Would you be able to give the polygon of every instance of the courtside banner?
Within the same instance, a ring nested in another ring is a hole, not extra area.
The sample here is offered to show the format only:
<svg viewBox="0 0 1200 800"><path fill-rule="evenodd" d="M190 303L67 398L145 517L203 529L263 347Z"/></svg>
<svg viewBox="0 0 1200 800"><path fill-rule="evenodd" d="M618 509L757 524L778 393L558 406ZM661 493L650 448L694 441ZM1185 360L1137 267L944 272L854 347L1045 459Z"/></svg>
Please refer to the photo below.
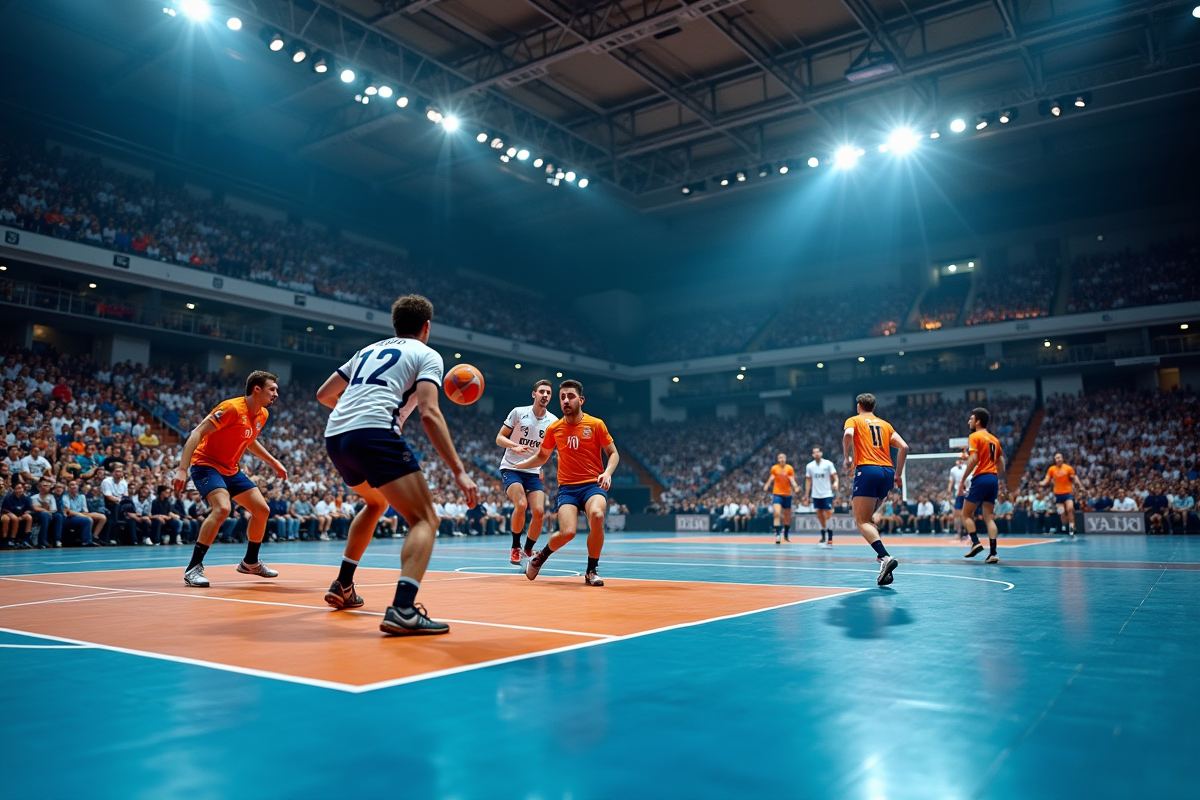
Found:
<svg viewBox="0 0 1200 800"><path fill-rule="evenodd" d="M706 532L710 531L710 516L705 514L680 514L675 516L675 530L678 532Z"/></svg>
<svg viewBox="0 0 1200 800"><path fill-rule="evenodd" d="M1076 515L1082 519L1081 533L1090 534L1146 534L1145 517L1142 512L1084 512Z"/></svg>
<svg viewBox="0 0 1200 800"><path fill-rule="evenodd" d="M791 531L804 531L819 532L821 527L815 514L793 514ZM829 519L828 528L836 532L857 532L857 528L851 515L835 514Z"/></svg>

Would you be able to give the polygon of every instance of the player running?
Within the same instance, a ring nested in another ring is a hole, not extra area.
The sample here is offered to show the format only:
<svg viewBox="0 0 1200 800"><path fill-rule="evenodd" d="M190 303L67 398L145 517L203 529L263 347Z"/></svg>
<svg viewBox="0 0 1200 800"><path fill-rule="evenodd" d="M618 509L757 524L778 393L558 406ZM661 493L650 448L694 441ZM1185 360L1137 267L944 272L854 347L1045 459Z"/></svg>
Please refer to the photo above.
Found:
<svg viewBox="0 0 1200 800"><path fill-rule="evenodd" d="M604 518L607 507L607 492L620 459L614 442L604 422L598 418L582 413L585 400L582 384L574 380L565 380L560 384L559 395L563 416L548 427L538 453L531 458L515 465L515 469L523 470L541 468L556 448L559 454L558 467L559 490L557 496L559 530L551 536L547 545L527 562L526 577L533 581L550 555L568 543L576 535L579 511L585 511L589 525L588 556L585 583L591 586L604 586L596 571L604 542Z"/></svg>
<svg viewBox="0 0 1200 800"><path fill-rule="evenodd" d="M984 408L974 408L968 422L971 432L968 441L968 456L959 485L959 494L963 493L963 484L969 477L970 483L962 509L963 524L972 542L972 547L964 557L972 558L984 550L976 533L975 512L977 507L982 506L983 517L989 540L989 553L985 563L998 563L997 546L997 527L993 514L997 497L1007 495L1007 485L999 478L1005 471L1005 458L999 440L987 430L989 412Z"/></svg>
<svg viewBox="0 0 1200 800"><path fill-rule="evenodd" d="M355 593L353 580L356 567L371 540L380 517L390 504L411 526L401 552L401 573L392 604L387 608L379 630L392 635L428 635L449 633L449 625L430 619L416 597L431 556L439 521L428 486L416 458L401 435L404 421L417 408L430 443L450 469L470 508L477 504L477 488L456 451L437 400L443 374L442 356L427 346L434 306L422 295L409 295L398 298L392 306L392 325L396 335L363 348L326 380L317 393L318 401L332 409L325 432L325 449L342 478L366 503L351 521L339 574L324 598L331 606L342 609L362 607L364 600Z"/></svg>
<svg viewBox="0 0 1200 800"><path fill-rule="evenodd" d="M969 480L964 487L964 483L966 454L962 454L956 461L955 465L949 471L949 479L948 492L955 498L954 503L953 520L955 532L959 537L960 541L966 538L962 524L962 511L965 499L964 491L969 488Z"/></svg>
<svg viewBox="0 0 1200 800"><path fill-rule="evenodd" d="M863 536L876 552L880 567L876 583L881 586L891 584L898 561L889 555L871 518L893 487L901 487L900 478L908 452L908 445L890 424L875 415L876 399L873 394L864 393L857 396L857 415L847 419L844 425L843 442L844 464L847 470L853 470L852 508L856 524ZM897 460L893 466L890 450L894 446L897 450Z"/></svg>
<svg viewBox="0 0 1200 800"><path fill-rule="evenodd" d="M1054 462L1048 469L1045 478L1040 482L1040 486L1047 486L1052 480L1056 507L1068 535L1075 536L1074 494L1072 490L1077 489L1082 491L1083 486L1072 466L1064 464L1064 459L1062 453L1054 453Z"/></svg>
<svg viewBox="0 0 1200 800"><path fill-rule="evenodd" d="M800 491L795 478L795 470L787 461L786 453L778 453L776 464L772 465L769 476L763 489L772 493L773 525L776 545L781 543L781 534L785 541L790 542L791 510L793 495Z"/></svg>
<svg viewBox="0 0 1200 800"><path fill-rule="evenodd" d="M820 544L827 547L833 546L833 532L829 524L833 514L833 499L839 487L838 469L832 462L823 458L823 452L821 446L813 446L812 451L812 460L805 466L805 505L810 504L814 507L820 528L821 535Z"/></svg>
<svg viewBox="0 0 1200 800"><path fill-rule="evenodd" d="M270 454L257 440L270 415L267 409L279 397L278 376L265 371L254 371L247 377L244 396L223 401L191 432L183 448L180 465L175 474L172 483L177 496L182 494L190 477L196 489L211 507L201 526L190 561L184 572L185 585L197 587L210 587L204 572L203 559L231 511L231 498L251 513L246 535L248 540L246 554L236 569L240 573L274 579L279 573L259 561L259 552L270 511L267 502L253 481L240 470L239 462L247 450L273 468L278 479L287 480L287 472L283 464Z"/></svg>
<svg viewBox="0 0 1200 800"><path fill-rule="evenodd" d="M541 448L548 426L559 418L547 409L553 394L552 382L544 379L536 382L532 392L533 404L512 409L496 437L496 444L506 449L499 467L506 494L514 505L510 525L512 540L510 563L526 568L543 523L546 495L540 469L518 470L516 464L534 454ZM527 510L530 514L529 531L522 550L521 535L525 525Z"/></svg>

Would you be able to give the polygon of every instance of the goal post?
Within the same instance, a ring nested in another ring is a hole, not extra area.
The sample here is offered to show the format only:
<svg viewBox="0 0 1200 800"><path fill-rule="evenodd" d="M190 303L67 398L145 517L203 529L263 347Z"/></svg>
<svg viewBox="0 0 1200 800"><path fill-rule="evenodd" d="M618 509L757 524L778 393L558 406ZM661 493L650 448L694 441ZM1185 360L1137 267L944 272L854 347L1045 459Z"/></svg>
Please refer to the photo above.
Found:
<svg viewBox="0 0 1200 800"><path fill-rule="evenodd" d="M902 480L902 497L905 503L910 502L910 498L925 493L932 495L945 491L949 482L949 469L954 466L955 460L961 457L961 451L937 453L913 454L907 457L901 476Z"/></svg>

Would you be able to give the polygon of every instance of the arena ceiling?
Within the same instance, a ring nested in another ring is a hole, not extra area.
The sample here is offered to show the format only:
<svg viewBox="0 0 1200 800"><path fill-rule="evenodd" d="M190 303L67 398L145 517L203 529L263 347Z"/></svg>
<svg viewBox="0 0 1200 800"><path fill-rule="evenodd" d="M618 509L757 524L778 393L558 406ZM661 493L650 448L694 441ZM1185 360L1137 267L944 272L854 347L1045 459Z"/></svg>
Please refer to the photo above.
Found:
<svg viewBox="0 0 1200 800"><path fill-rule="evenodd" d="M0 2L6 47L23 49L23 57L77 65L111 97L126 96L173 113L186 112L214 132L264 142L402 193L419 195L459 165L481 165L527 184L545 184L547 164L589 179L591 186L645 210L711 195L723 176L770 174L817 157L825 163L840 144L874 147L899 125L925 136L935 129L947 137L950 119L964 117L972 137L977 116L991 114L989 135L1018 136L1057 120L1039 113L1039 102L1063 98L1068 116L1100 115L1157 100L1194 103L1200 83L1200 22L1190 15L1193 2L1054 0L624 0L213 0L211 20L201 27L182 20L184 0L126 0L84 5L63 0ZM403 110L390 101L354 102L368 84L388 85L412 102ZM452 136L425 118L427 108L462 120L462 129ZM510 146L530 151L530 159L501 161ZM320 75L310 67L323 54L332 68ZM1018 114L1005 126L993 115L1009 108ZM236 33L223 24L231 14L245 21ZM277 33L285 45L272 53L265 43ZM288 56L299 46L309 55L297 65ZM347 66L357 72L348 85L338 77ZM1085 109L1073 108L1078 95L1088 98ZM162 14L164 3L181 14Z"/></svg>

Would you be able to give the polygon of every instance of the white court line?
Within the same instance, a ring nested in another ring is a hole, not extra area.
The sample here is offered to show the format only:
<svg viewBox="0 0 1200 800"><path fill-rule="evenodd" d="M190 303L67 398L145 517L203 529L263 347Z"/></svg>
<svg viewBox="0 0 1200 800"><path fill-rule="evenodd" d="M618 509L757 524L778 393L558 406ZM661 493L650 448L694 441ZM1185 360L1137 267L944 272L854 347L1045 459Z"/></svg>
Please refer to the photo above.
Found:
<svg viewBox="0 0 1200 800"><path fill-rule="evenodd" d="M41 645L19 644L0 644L0 648L7 649L55 650L87 650L92 648L87 645Z"/></svg>
<svg viewBox="0 0 1200 800"><path fill-rule="evenodd" d="M139 595L125 590L114 590L110 591L65 598L58 598L0 606L0 611L12 608L58 603L92 601L118 599L125 599Z"/></svg>
<svg viewBox="0 0 1200 800"><path fill-rule="evenodd" d="M680 541L664 538L652 539L627 539L619 540L621 544L629 543L652 544L682 544L711 547L746 546L763 546L772 543L767 541L749 542ZM1006 544L1004 539L998 539L999 546L1008 549L1016 549L1029 546L1035 546L1047 544L1059 544L1066 540L1056 539L1048 539L1017 544ZM903 547L908 546L903 538L898 540L893 538L884 543L889 547ZM964 544L957 540L921 539L916 541L946 541L945 547L956 547ZM819 543L794 541L786 544L791 546L820 547ZM844 533L845 537L858 538L858 533ZM944 545L920 545L924 548L940 547ZM787 552L786 548L780 550L781 553Z"/></svg>

